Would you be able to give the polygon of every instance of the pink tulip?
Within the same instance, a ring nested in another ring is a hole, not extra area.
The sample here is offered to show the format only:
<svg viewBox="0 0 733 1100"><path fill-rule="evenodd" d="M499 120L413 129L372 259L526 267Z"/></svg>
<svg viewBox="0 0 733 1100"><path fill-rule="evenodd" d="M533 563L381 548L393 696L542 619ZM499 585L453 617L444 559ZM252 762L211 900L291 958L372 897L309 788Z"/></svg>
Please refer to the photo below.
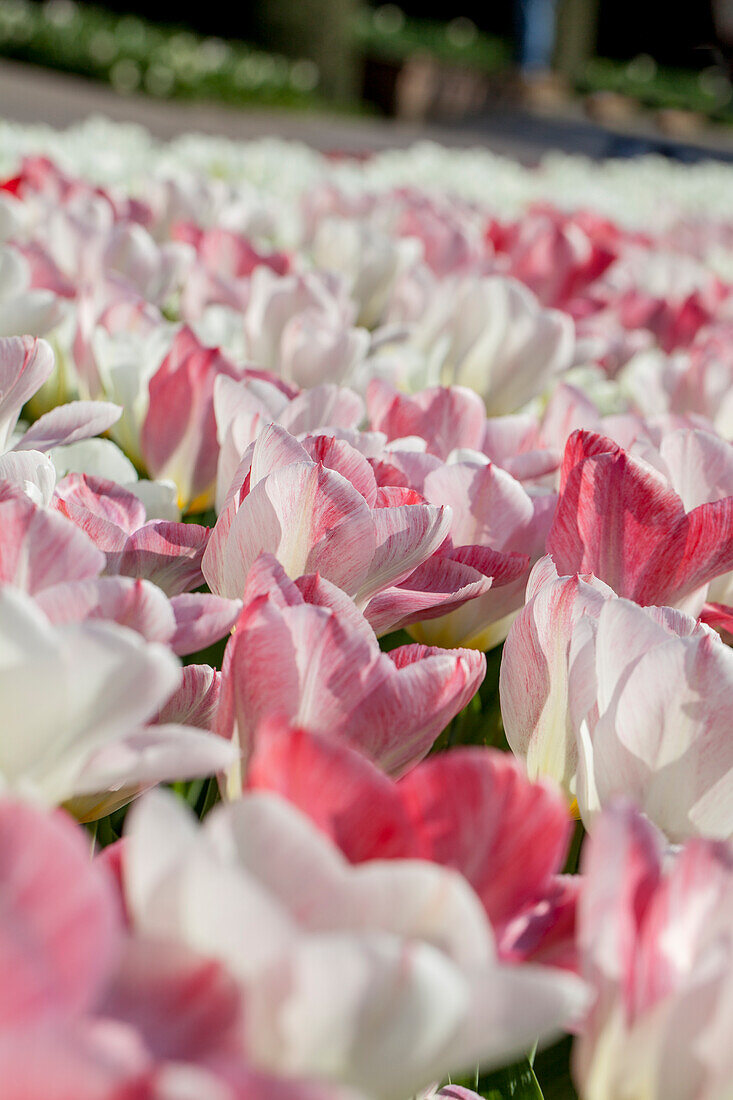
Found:
<svg viewBox="0 0 733 1100"><path fill-rule="evenodd" d="M530 413L487 418L481 451L493 462L504 469L520 482L529 483L553 474L560 467L561 453L552 448L548 448L539 438L539 419Z"/></svg>
<svg viewBox="0 0 733 1100"><path fill-rule="evenodd" d="M505 928L500 944L502 956L508 960L521 960L565 969L575 973L580 972L577 947L577 909L582 886L581 875L555 875L539 899L510 921Z"/></svg>
<svg viewBox="0 0 733 1100"><path fill-rule="evenodd" d="M79 197L98 199L108 205L115 218L133 220L139 217L145 218L144 208L135 200L125 197L111 189L97 187L80 177L71 177L49 158L41 156L30 155L23 158L19 171L12 181L13 192L23 199L35 194L41 194L61 205L68 203Z"/></svg>
<svg viewBox="0 0 733 1100"><path fill-rule="evenodd" d="M399 203L403 208L396 219L396 232L402 236L415 238L421 242L424 262L434 274L443 277L479 266L485 257L480 232L481 218L477 211L453 194L449 199L435 195L428 196L419 191L402 188L399 193L385 197L385 206L393 209Z"/></svg>
<svg viewBox="0 0 733 1100"><path fill-rule="evenodd" d="M290 266L290 258L283 252L261 253L252 246L251 242L241 235L223 228L203 229L193 223L178 222L171 228L171 236L173 240L184 242L194 247L199 258L214 275L231 278L239 278L250 276L257 266L264 265L270 268L278 275L286 275Z"/></svg>
<svg viewBox="0 0 733 1100"><path fill-rule="evenodd" d="M714 423L722 436L729 439L733 412L731 404L730 371L733 365L730 352L731 322L720 321L702 330L688 350L687 356L675 364L673 391L671 395L671 412L694 412L706 417Z"/></svg>
<svg viewBox="0 0 733 1100"><path fill-rule="evenodd" d="M209 534L208 528L191 523L176 523L160 520L146 521L145 508L139 498L115 483L103 478L71 473L56 485L55 505L59 512L77 525L106 556L106 572L110 575L128 575L152 580L170 595L179 595L202 584L201 564Z"/></svg>
<svg viewBox="0 0 733 1100"><path fill-rule="evenodd" d="M207 665L190 665L183 666L181 684L169 698L156 717L156 721L162 724L177 723L204 729L211 729L218 709L220 692L221 673Z"/></svg>
<svg viewBox="0 0 733 1100"><path fill-rule="evenodd" d="M141 435L141 447L146 466L153 478L171 478L178 486L181 511L204 512L213 505L218 454L213 398L214 381L221 374L235 379L242 373L215 348L205 348L188 328L184 328L175 337L171 350L149 382L150 402Z"/></svg>
<svg viewBox="0 0 733 1100"><path fill-rule="evenodd" d="M672 487L679 495L686 509L692 509L733 496L733 446L714 433L697 428L679 428L665 433L659 444L657 453L652 452L649 457L668 479ZM720 606L733 604L733 574L727 573L715 578L707 588L704 613L705 621L713 622L706 612L710 604L718 605L718 615L731 615L731 609Z"/></svg>
<svg viewBox="0 0 733 1100"><path fill-rule="evenodd" d="M325 436L308 437L301 443L273 424L261 434L242 460L204 555L203 572L212 592L236 598L243 593L249 571L261 552L274 554L290 577L316 572L348 594L380 633L427 615L440 613L489 588L491 576L514 564L513 560L487 550L474 556L475 568L468 547L455 550L447 543L442 554L429 561L445 541L450 523L450 509L429 504L411 490L379 488L370 463L345 441Z"/></svg>
<svg viewBox="0 0 733 1100"><path fill-rule="evenodd" d="M596 1000L574 1049L574 1076L580 1092L588 1100L619 1100L642 1095L650 1100L717 1100L728 1095L733 1074L733 1057L727 1037L731 1026L733 929L733 863L728 846L693 840L679 852L665 856L664 847L652 825L628 806L622 803L602 814L583 854L584 882L579 911L579 941L584 971L595 992Z"/></svg>
<svg viewBox="0 0 733 1100"><path fill-rule="evenodd" d="M0 484L0 523L2 527L2 540L0 544L0 583L20 588L33 595L44 589L62 582L84 580L98 576L105 564L104 556L89 538L65 517L35 504L24 492L7 481Z"/></svg>
<svg viewBox="0 0 733 1100"><path fill-rule="evenodd" d="M253 566L247 583L243 609L225 653L217 731L234 742L242 752L245 766L256 741L258 728L266 718L279 714L304 727L353 744L391 774L402 774L426 754L442 729L474 695L486 670L484 655L471 651L446 651L420 646L404 646L384 655L371 628L344 593L321 577L306 576L293 583L274 559L263 556ZM235 791L240 783L235 774L231 781Z"/></svg>
<svg viewBox="0 0 733 1100"><path fill-rule="evenodd" d="M0 1078L3 1083L3 1100L35 1100L39 1097L49 1100L158 1100L159 1094L153 1091L152 1068L139 1052L137 1037L124 1029L120 1031L105 1024L101 1036L93 1025L82 1024L63 1028L14 1029L0 1035Z"/></svg>
<svg viewBox="0 0 733 1100"><path fill-rule="evenodd" d="M194 555L202 556L194 541L207 529L159 521L145 524L129 535L124 531L145 515L140 501L113 483L98 479L72 478L61 484L58 505L67 515L44 509L11 484L0 482L0 518L5 536L0 551L0 583L14 586L33 595L53 623L61 624L96 619L113 621L137 631L148 641L166 642L179 655L195 652L217 641L231 628L240 610L240 603L209 594L192 594L176 591L198 581L200 574ZM134 576L99 576L106 569L146 574L175 593L169 599L158 585ZM190 542L182 548L177 541L185 536Z"/></svg>
<svg viewBox="0 0 733 1100"><path fill-rule="evenodd" d="M249 296L250 276L258 266L265 265L281 276L289 272L290 260L287 254L280 252L266 253L258 251L244 235L219 227L203 229L191 222L177 222L171 228L172 240L183 242L195 250L196 264L187 274L181 298L181 314L188 322L198 320L212 304L240 312L246 309Z"/></svg>
<svg viewBox="0 0 733 1100"><path fill-rule="evenodd" d="M431 504L449 506L452 514L450 534L453 545L493 551L506 562L506 568L495 576L490 589L449 612L409 626L410 633L420 642L445 645L463 645L484 650L499 644L505 637L514 615L524 603L526 585L531 565L545 552L545 542L557 498L553 492L535 492L532 496L507 472L489 462L479 463L478 456L472 460L444 464L435 462L422 479L420 490Z"/></svg>
<svg viewBox="0 0 733 1100"><path fill-rule="evenodd" d="M420 763L396 783L388 778L352 744L294 727L276 718L260 725L247 775L247 788L272 790L292 802L332 838L351 862L359 863L369 859L421 858L460 870L475 889L496 932L500 951L517 960L525 957L521 942L538 955L556 930L551 919L546 918L540 934L537 909L541 906L560 915L554 876L564 861L571 823L563 800L547 786L529 783L521 767L510 756L491 750L466 748L438 754ZM557 935L553 951L558 955L561 937ZM564 934L565 950L573 937Z"/></svg>
<svg viewBox="0 0 733 1100"><path fill-rule="evenodd" d="M583 431L574 433L568 441L563 462L560 497L546 546L560 574L593 573L618 593L641 604L668 604L699 612L708 582L733 568L733 497L704 504L687 513L681 498L644 463L637 461L608 438Z"/></svg>
<svg viewBox="0 0 733 1100"><path fill-rule="evenodd" d="M614 262L616 255L613 227L608 223L602 225L580 215L567 215L549 206L542 206L528 212L518 221L510 225L492 227L491 238L500 257L507 260L507 272L530 288L545 306L567 309L575 297L583 293Z"/></svg>
<svg viewBox="0 0 733 1100"><path fill-rule="evenodd" d="M109 577L91 576L80 580L70 579L55 583L35 594L36 603L54 624L95 620L113 621L134 630L148 641L170 643L176 631L176 617L171 602L157 586L148 581L126 577Z"/></svg>
<svg viewBox="0 0 733 1100"><path fill-rule="evenodd" d="M316 431L321 428L355 430L364 416L363 401L352 390L334 385L323 385L299 392L276 379L254 378L238 382L221 375L216 381L214 389L214 402L220 450L217 473L217 512L222 510L230 486L244 453L269 423L278 423L294 435Z"/></svg>
<svg viewBox="0 0 733 1100"><path fill-rule="evenodd" d="M708 284L684 296L659 298L638 289L632 289L623 294L613 305L624 326L629 329L648 329L654 334L663 350L668 351L688 346L705 326L714 319L717 310L728 293L727 288L717 279L711 278Z"/></svg>
<svg viewBox="0 0 733 1100"><path fill-rule="evenodd" d="M101 576L56 583L36 593L36 602L54 624L99 620L111 621L134 630L146 640L165 643L180 657L203 650L217 641L231 629L240 611L241 603L202 593L176 595L169 599L158 586L146 580L120 576L110 577Z"/></svg>
<svg viewBox="0 0 733 1100"><path fill-rule="evenodd" d="M45 341L28 337L0 337L0 452L10 449L11 437L24 404L32 397L48 378L54 368L54 356L51 348ZM15 443L13 449L42 451L90 437L104 431L119 419L122 411L115 405L105 402L80 401L67 404L51 411L38 419Z"/></svg>
<svg viewBox="0 0 733 1100"><path fill-rule="evenodd" d="M82 832L61 812L50 815L8 797L0 799L0 949L4 979L0 993L0 1018L4 1028L73 1016L91 1008L117 960L121 927L113 886L102 868L89 860L89 849Z"/></svg>
<svg viewBox="0 0 733 1100"><path fill-rule="evenodd" d="M654 242L647 240L629 244L619 259L587 293L581 306L586 316L593 311L609 312L629 331L646 330L651 332L662 349L667 352L688 346L705 326L719 314L729 294L729 288L705 265L691 255L662 247L651 247Z"/></svg>
<svg viewBox="0 0 733 1100"><path fill-rule="evenodd" d="M220 962L195 952L171 938L150 937L123 930L120 903L106 859L89 860L88 834L62 813L47 814L6 797L0 803L0 947L4 981L0 997L0 1072L3 1100L175 1100L192 1095L237 1100L349 1100L345 1092L274 1079L253 1069L243 1058L243 1010L241 988Z"/></svg>
<svg viewBox="0 0 733 1100"><path fill-rule="evenodd" d="M485 408L480 398L471 390L459 386L431 388L413 396L402 395L388 383L376 378L370 382L367 394L367 403L370 425L374 430L384 431L389 441L414 436L426 440L428 452L445 460L456 447L481 451L486 421Z"/></svg>

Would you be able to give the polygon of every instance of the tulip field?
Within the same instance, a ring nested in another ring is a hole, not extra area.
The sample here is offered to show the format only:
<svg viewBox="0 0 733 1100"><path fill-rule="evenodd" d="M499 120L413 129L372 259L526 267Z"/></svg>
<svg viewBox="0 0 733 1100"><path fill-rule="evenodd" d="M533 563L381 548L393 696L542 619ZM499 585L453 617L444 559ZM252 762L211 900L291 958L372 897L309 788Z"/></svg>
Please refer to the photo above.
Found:
<svg viewBox="0 0 733 1100"><path fill-rule="evenodd" d="M713 1100L733 1100L733 166L647 159L601 164L554 154L532 170L480 150L450 151L431 144L351 158L272 140L244 144L193 134L162 146L140 129L96 120L63 133L0 123L0 1100Z"/></svg>

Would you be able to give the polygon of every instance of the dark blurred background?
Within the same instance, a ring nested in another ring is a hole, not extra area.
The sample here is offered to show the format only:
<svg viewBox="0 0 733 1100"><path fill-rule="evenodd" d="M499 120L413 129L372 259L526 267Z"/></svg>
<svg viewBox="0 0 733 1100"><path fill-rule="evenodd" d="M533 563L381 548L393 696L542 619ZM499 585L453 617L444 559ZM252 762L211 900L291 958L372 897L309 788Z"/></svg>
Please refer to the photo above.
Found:
<svg viewBox="0 0 733 1100"><path fill-rule="evenodd" d="M165 0L0 0L0 57L108 82L118 93L230 106L324 110L397 117L414 124L432 123L515 129L519 116L527 133L533 118L555 119L558 143L581 145L599 127L653 141L655 134L687 139L703 128L725 129L733 144L733 0L638 0L402 0L378 4L377 0L254 0L238 6L218 0L193 6Z"/></svg>
<svg viewBox="0 0 733 1100"><path fill-rule="evenodd" d="M626 61L640 54L649 54L662 65L696 68L710 61L709 45L715 40L710 0L678 0L673 5L666 0L583 0L575 6L579 15L582 8L597 20L595 50L600 56ZM277 50L302 48L303 43L284 37L292 26L307 27L333 18L338 22L357 5L350 0L259 0L239 5L213 0L205 4L185 5L168 0L112 0L101 5L119 12L134 11L149 20L179 24L183 22L204 34L240 38ZM405 0L398 5L407 16L447 22L460 15L471 19L478 28L492 34L508 37L512 34L512 0L461 0L458 5L450 0Z"/></svg>

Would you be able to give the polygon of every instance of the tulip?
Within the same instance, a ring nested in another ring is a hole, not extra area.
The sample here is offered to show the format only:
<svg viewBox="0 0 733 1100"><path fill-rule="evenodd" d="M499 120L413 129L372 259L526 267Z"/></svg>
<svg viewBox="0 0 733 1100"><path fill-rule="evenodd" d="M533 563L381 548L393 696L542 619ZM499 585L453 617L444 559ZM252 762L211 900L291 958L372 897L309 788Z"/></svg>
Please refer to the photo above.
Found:
<svg viewBox="0 0 733 1100"><path fill-rule="evenodd" d="M233 626L241 608L241 602L228 600L205 593L181 594L168 598L158 586L146 580L120 576L108 577L102 576L55 583L35 594L36 602L53 624L99 620L111 621L134 630L146 640L167 644L176 655L185 656L207 648L228 633Z"/></svg>
<svg viewBox="0 0 733 1100"><path fill-rule="evenodd" d="M188 727L173 725L145 726L181 683L180 665L166 647L146 642L133 632L109 622L84 622L53 626L28 595L4 586L0 591L0 632L3 658L0 673L5 710L0 757L0 785L51 807L76 798L83 817L100 816L123 804L144 788L162 780L210 774L232 763L232 750L219 739Z"/></svg>
<svg viewBox="0 0 733 1100"><path fill-rule="evenodd" d="M610 224L578 214L568 216L548 205L527 212L519 221L507 226L492 227L491 238L502 258L506 257L508 273L531 289L544 305L562 308L571 307L574 297L584 294L615 260L617 254L614 227Z"/></svg>
<svg viewBox="0 0 733 1100"><path fill-rule="evenodd" d="M0 251L0 337L17 336L28 334L39 336L46 333L59 323L63 315L63 301L50 291L30 288L31 277L29 264L19 251L2 247Z"/></svg>
<svg viewBox="0 0 733 1100"><path fill-rule="evenodd" d="M282 428L272 425L262 432L242 460L207 546L202 566L205 579L214 593L236 599L242 595L249 571L261 552L274 554L292 579L315 571L348 594L381 634L430 613L439 614L490 588L492 574L514 566L513 559L488 551L476 556L481 561L474 567L469 548L453 551L451 547L429 561L445 540L450 526L450 508L432 506L411 490L381 489L367 460L346 441L323 436L307 437L301 444Z"/></svg>
<svg viewBox="0 0 733 1100"><path fill-rule="evenodd" d="M0 799L0 953L5 978L0 996L0 1071L4 1099L99 1100L174 1100L186 1096L257 1100L359 1100L357 1094L308 1083L274 1078L252 1068L242 1056L242 998L238 985L220 963L171 940L141 936L122 926L119 891L106 859L89 860L88 835L62 813L47 814L8 797Z"/></svg>
<svg viewBox="0 0 733 1100"><path fill-rule="evenodd" d="M323 274L311 273L279 277L261 266L252 276L249 302L244 315L244 327L249 358L258 366L274 372L290 384L307 387L336 382L348 382L350 374L365 356L369 345L369 336L365 330L353 327L354 308L338 281Z"/></svg>
<svg viewBox="0 0 733 1100"><path fill-rule="evenodd" d="M0 993L0 1019L4 1028L52 1019L63 1013L78 1014L92 1007L116 959L120 922L113 887L102 869L89 860L89 849L82 833L64 813L48 815L16 799L5 797L0 798L0 859L2 863L0 942L4 979Z"/></svg>
<svg viewBox="0 0 733 1100"><path fill-rule="evenodd" d="M592 573L619 594L643 605L666 604L699 614L708 583L733 568L733 497L703 504L687 512L680 497L665 482L663 477L603 436L581 431L569 437L563 463L560 497L546 546L560 574Z"/></svg>
<svg viewBox="0 0 733 1100"><path fill-rule="evenodd" d="M150 401L141 434L141 449L146 466L154 478L171 478L178 487L181 511L202 512L213 506L214 500L218 449L213 399L214 381L220 374L237 379L241 372L216 349L203 347L189 328L184 328L175 337L171 350L149 382Z"/></svg>
<svg viewBox="0 0 733 1100"><path fill-rule="evenodd" d="M121 524L131 526L145 513L139 500L115 485L96 481L89 485L83 478L75 485L61 485L65 497L58 502L68 515L44 509L14 485L0 482L0 513L5 537L0 556L0 583L13 586L33 595L54 624L96 619L110 620L134 629L149 641L167 642L179 656L198 651L218 640L231 628L239 612L241 603L208 594L180 592L201 577L195 561L197 532L190 524L147 523L128 536ZM145 573L174 593L169 599L159 586L133 575ZM105 570L125 570L134 576L99 576ZM187 545L176 544L184 536L189 540ZM69 522L71 514L80 524Z"/></svg>
<svg viewBox="0 0 733 1100"><path fill-rule="evenodd" d="M591 828L598 810L620 793L630 795L673 842L697 835L726 839L732 832L733 757L725 730L723 701L733 679L733 655L711 630L673 608L643 608L617 597L593 577L556 578L548 562L540 562L530 582L529 602L512 627L504 649L500 679L500 697L506 734L512 750L527 761L529 776L549 775L562 784L569 799L575 798L584 823Z"/></svg>
<svg viewBox="0 0 733 1100"><path fill-rule="evenodd" d="M398 239L359 219L330 216L319 221L311 246L314 263L321 269L337 273L344 278L351 298L357 305L357 322L372 329L382 320L393 286L400 274L420 258L421 249L416 239Z"/></svg>
<svg viewBox="0 0 733 1100"><path fill-rule="evenodd" d="M252 568L244 596L244 606L226 650L222 671L221 700L216 730L235 742L246 764L256 741L260 724L269 717L281 715L304 727L353 744L391 774L402 774L426 754L441 731L475 693L485 673L485 658L475 651L447 651L415 645L402 647L382 654L374 632L347 596L319 576L306 576L293 583L274 559L262 556ZM237 770L230 778L230 795L242 788Z"/></svg>
<svg viewBox="0 0 733 1100"><path fill-rule="evenodd" d="M356 429L363 417L363 403L356 393L344 387L325 385L298 392L286 386L273 376L272 381L261 378L238 382L221 375L215 382L214 397L218 441L220 448L217 473L217 511L221 511L233 478L245 452L269 423L279 423L293 435L311 432L323 427L331 429Z"/></svg>
<svg viewBox="0 0 733 1100"><path fill-rule="evenodd" d="M429 327L422 341L430 341L429 333L435 332L433 340L444 339L447 343L442 371L442 383L470 387L482 396L490 417L517 412L572 363L574 340L573 324L568 316L558 311L543 309L531 292L515 280L493 276L484 278L459 281L449 295L441 287L442 305L437 303L436 320L429 314L424 324Z"/></svg>
<svg viewBox="0 0 733 1100"><path fill-rule="evenodd" d="M407 860L373 861L351 866L331 843L293 807L271 795L257 792L214 810L198 829L179 803L162 793L149 796L129 819L123 867L125 898L137 933L163 935L220 960L239 983L246 999L245 1042L250 1059L263 1069L351 1085L383 1100L401 1100L446 1074L477 1065L496 1065L526 1049L536 1035L546 1036L584 1004L584 989L575 976L532 966L506 967L497 962L489 924L476 895L459 873L429 863ZM165 836L165 847L150 846L150 836Z"/></svg>
<svg viewBox="0 0 733 1100"><path fill-rule="evenodd" d="M666 608L642 609L626 600L608 600L601 609L596 624L586 619L573 642L570 695L575 695L581 714L594 695L594 703L578 726L578 801L583 819L591 825L599 809L621 793L629 796L674 843L693 836L727 839L733 835L733 752L727 730L727 698L733 684L733 652L711 631L685 615Z"/></svg>
<svg viewBox="0 0 733 1100"><path fill-rule="evenodd" d="M733 1077L733 1057L729 1041L733 939L733 864L728 846L697 840L665 858L664 844L653 826L628 805L621 803L603 813L583 853L583 886L579 914L579 940L584 972L595 992L595 1002L573 1051L574 1077L582 1096L588 1100L624 1100L632 1096L652 1100L718 1100L728 1095Z"/></svg>
<svg viewBox="0 0 733 1100"><path fill-rule="evenodd" d="M566 888L560 894L556 873L564 863L571 821L561 796L547 785L529 783L521 765L506 754L487 749L457 748L422 761L396 783L385 776L353 743L292 726L281 719L271 719L259 727L247 773L247 789L274 791L295 805L335 842L352 864L371 859L423 858L460 871L476 891L496 933L501 956L520 960L528 947L536 958L543 952L554 959L572 955L572 901ZM454 790L461 790L460 800L452 796Z"/></svg>
<svg viewBox="0 0 733 1100"><path fill-rule="evenodd" d="M449 613L409 627L410 632L419 642L447 645L463 645L484 650L491 648L504 640L515 614L523 604L531 565L544 553L546 537L556 502L555 493L536 493L531 496L509 473L485 460L474 460L438 465L425 475L421 491L432 504L449 506L452 514L451 539L458 546L488 547L514 562L513 575L496 578L489 591L479 595Z"/></svg>
<svg viewBox="0 0 733 1100"><path fill-rule="evenodd" d="M70 474L56 485L54 504L58 511L74 523L104 554L106 559L105 570L108 575L124 575L151 579L171 597L189 591L202 583L201 564L209 534L208 529L200 525L159 520L146 521L146 512L142 501L131 492L108 480L91 476Z"/></svg>
<svg viewBox="0 0 733 1100"><path fill-rule="evenodd" d="M558 577L550 559L543 559L532 569L527 588L527 602L512 624L503 649L499 683L501 710L505 733L512 751L524 760L531 780L547 775L563 788L569 800L575 798L575 780L578 756L569 685L571 645L575 628L583 616L597 617L604 602L614 596L612 590L592 576Z"/></svg>
<svg viewBox="0 0 733 1100"><path fill-rule="evenodd" d="M54 409L42 416L14 443L12 438L19 415L24 405L40 388L52 372L54 364L53 351L46 341L29 337L0 337L0 451L34 450L43 452L58 446L82 440L106 430L120 417L121 409L107 402L72 402Z"/></svg>
<svg viewBox="0 0 733 1100"><path fill-rule="evenodd" d="M446 460L451 452L458 448L481 450L486 426L486 415L483 403L474 391L459 386L431 388L412 396L401 394L388 383L375 378L369 385L367 392L367 406L370 424L374 430L384 431L389 441L414 436L426 440L428 452Z"/></svg>

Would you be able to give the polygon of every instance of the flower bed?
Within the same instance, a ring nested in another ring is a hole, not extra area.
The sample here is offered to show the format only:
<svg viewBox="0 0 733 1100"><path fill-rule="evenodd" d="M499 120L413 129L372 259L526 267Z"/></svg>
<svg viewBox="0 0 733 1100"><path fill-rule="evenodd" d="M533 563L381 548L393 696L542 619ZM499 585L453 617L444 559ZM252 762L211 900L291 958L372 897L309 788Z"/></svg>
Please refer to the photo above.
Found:
<svg viewBox="0 0 733 1100"><path fill-rule="evenodd" d="M160 146L141 130L97 122L63 133L0 125L0 955L0 1078L3 1100L452 1100L549 1098L719 1100L729 1095L733 932L733 761L728 718L733 679L733 362L731 169L716 164L685 168L654 159L608 166L554 156L532 171L486 153L424 145L353 161L274 141L245 145L194 135Z"/></svg>

